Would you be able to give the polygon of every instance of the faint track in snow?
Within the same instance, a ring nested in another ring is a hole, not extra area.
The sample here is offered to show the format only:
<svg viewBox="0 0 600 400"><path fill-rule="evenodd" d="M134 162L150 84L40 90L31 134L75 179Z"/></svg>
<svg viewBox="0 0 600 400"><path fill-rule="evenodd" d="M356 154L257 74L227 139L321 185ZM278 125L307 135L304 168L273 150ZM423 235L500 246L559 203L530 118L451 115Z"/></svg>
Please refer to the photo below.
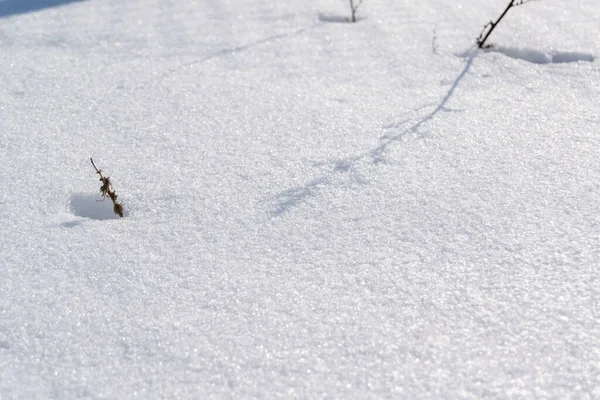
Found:
<svg viewBox="0 0 600 400"><path fill-rule="evenodd" d="M160 74L140 83L131 89L131 93L134 93L152 83L161 81L174 74L186 68L204 63L205 62L228 55L234 54L238 52L242 52L249 49L260 45L278 40L297 36L307 31L315 28L323 24L323 22L319 22L288 33L285 33L274 35L243 45L221 50L198 59L171 68Z"/></svg>
<svg viewBox="0 0 600 400"><path fill-rule="evenodd" d="M299 205L308 198L316 195L321 187L332 184L332 176L339 174L346 174L352 172L359 163L364 160L369 160L374 164L378 164L384 162L384 154L390 146L406 137L408 134L414 134L423 135L419 132L419 128L435 118L442 111L453 111L445 106L451 100L457 88L470 69L474 60L478 53L478 49L474 46L465 53L466 60L464 67L455 79L453 83L442 99L433 110L420 118L410 126L402 131L394 135L385 135L382 139L382 143L378 146L366 152L356 155L337 160L333 163L334 167L331 171L324 174L312 180L305 185L285 190L275 197L274 208L271 213L272 216L279 216ZM388 126L388 128L397 128L401 123ZM425 107L419 107L418 110L420 110Z"/></svg>

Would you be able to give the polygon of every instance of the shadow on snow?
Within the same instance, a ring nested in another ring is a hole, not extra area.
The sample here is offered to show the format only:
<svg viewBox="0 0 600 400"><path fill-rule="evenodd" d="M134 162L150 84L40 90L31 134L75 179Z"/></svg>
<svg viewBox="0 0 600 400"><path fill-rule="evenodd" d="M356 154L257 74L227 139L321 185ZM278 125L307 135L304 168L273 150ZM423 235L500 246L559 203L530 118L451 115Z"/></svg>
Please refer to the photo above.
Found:
<svg viewBox="0 0 600 400"><path fill-rule="evenodd" d="M448 112L457 111L447 107L447 104L453 96L457 87L468 72L474 60L478 53L478 49L473 47L460 56L466 58L464 66L444 96L434 109L420 118L413 124L400 132L383 136L381 144L373 149L361 154L336 161L332 170L302 186L289 189L276 196L274 210L270 213L274 216L279 216L299 205L309 197L315 196L323 186L332 183L331 177L335 174L348 173L360 162L365 159L370 160L374 165L384 162L385 153L392 144L411 134L423 135L418 131L422 126L435 118L441 111ZM580 62L595 62L595 55L583 52L569 52L553 50L547 51L542 51L534 49L494 46L483 50L487 52L497 52L514 59L518 59L537 64L550 64ZM396 129L408 121L387 126L386 129ZM342 22L341 18L331 20L331 22ZM426 108L421 106L418 110ZM339 168L341 164L345 168Z"/></svg>
<svg viewBox="0 0 600 400"><path fill-rule="evenodd" d="M553 50L543 51L527 48L521 48L498 46L493 46L484 50L487 52L495 52L503 54L510 58L523 60L535 64L554 64L559 63L584 62L592 62L596 59L593 54L581 52L569 52Z"/></svg>
<svg viewBox="0 0 600 400"><path fill-rule="evenodd" d="M465 61L465 65L454 80L453 83L444 96L434 109L420 118L409 127L396 134L388 134L383 137L380 145L364 153L338 160L334 164L334 168L329 172L321 176L302 186L286 190L277 195L274 203L274 207L270 214L273 216L279 216L289 211L293 208L299 205L309 197L313 197L318 193L320 188L325 185L331 184L331 177L335 174L346 174L354 170L358 163L364 160L369 160L374 164L378 164L383 162L385 153L392 144L401 140L409 134L417 134L421 136L419 128L436 117L442 111L455 111L446 107L446 106L455 93L456 89L471 67L474 60L478 53L478 49L473 47L463 54ZM387 128L395 128L401 124L394 124Z"/></svg>
<svg viewBox="0 0 600 400"><path fill-rule="evenodd" d="M56 7L78 2L87 1L85 0L0 0L0 18L7 17L14 15L38 11L47 8Z"/></svg>
<svg viewBox="0 0 600 400"><path fill-rule="evenodd" d="M331 14L319 13L318 16L319 21L323 22L336 23L353 23L350 18L350 17L338 15L336 14ZM354 23L362 21L365 18L357 17L356 18L356 22Z"/></svg>
<svg viewBox="0 0 600 400"><path fill-rule="evenodd" d="M278 40L297 36L318 26L322 25L322 23L317 23L291 32L273 35L247 44L225 49L219 51L177 66L166 71L145 81L141 82L132 88L132 92L142 89L151 83L160 81L186 68L203 63L212 59L234 54L245 51L251 48Z"/></svg>
<svg viewBox="0 0 600 400"><path fill-rule="evenodd" d="M316 195L319 191L320 187L329 183L326 177L320 177L302 186L291 188L283 192L278 195L278 200L272 213L273 216L278 216L297 206L308 198Z"/></svg>

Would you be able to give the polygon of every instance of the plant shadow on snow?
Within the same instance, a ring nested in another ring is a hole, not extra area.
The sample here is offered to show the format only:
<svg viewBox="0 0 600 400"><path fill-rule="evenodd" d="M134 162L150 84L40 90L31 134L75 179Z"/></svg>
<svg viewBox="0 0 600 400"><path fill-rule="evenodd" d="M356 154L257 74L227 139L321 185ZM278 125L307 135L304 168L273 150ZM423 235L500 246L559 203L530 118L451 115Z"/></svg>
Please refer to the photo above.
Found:
<svg viewBox="0 0 600 400"><path fill-rule="evenodd" d="M543 51L527 48L521 48L498 46L494 46L484 49L485 53L492 52L501 53L510 58L523 60L535 64L553 64L562 63L585 62L595 62L595 57L593 54L581 52L569 52L553 50Z"/></svg>
<svg viewBox="0 0 600 400"><path fill-rule="evenodd" d="M112 202L108 199L104 199L97 194L79 193L71 194L69 205L70 210L74 215L97 220L104 220L119 219L120 217L114 213ZM78 221L75 221L63 224L63 226L72 227L82 223Z"/></svg>
<svg viewBox="0 0 600 400"><path fill-rule="evenodd" d="M61 223L60 226L67 228L73 228L83 224L86 220L87 219L78 219L80 220L75 220Z"/></svg>
<svg viewBox="0 0 600 400"><path fill-rule="evenodd" d="M332 177L337 174L347 174L351 171L355 170L360 162L369 161L375 165L385 163L385 154L392 145L412 135L423 137L420 128L435 118L441 112L456 112L463 111L446 107L460 83L467 74L479 52L476 47L472 47L466 51L457 55L465 59L464 66L454 80L445 82L451 85L438 104L430 104L416 108L414 112L420 112L425 108L436 106L431 111L425 114L406 128L402 129L409 121L404 121L392 124L385 127L389 132L382 136L380 145L361 154L338 160L332 163L334 167L328 172L302 186L289 189L282 192L276 196L274 208L270 215L279 216L296 207L310 197L316 196L323 186L333 184ZM487 52L498 52L512 58L519 59L529 62L539 64L582 62L592 62L596 59L593 54L578 52L563 52L554 50L546 52L532 49L496 46L483 50ZM334 22L344 22L340 16ZM341 164L345 168L340 168Z"/></svg>
<svg viewBox="0 0 600 400"><path fill-rule="evenodd" d="M333 14L319 13L318 16L319 21L323 22L336 23L352 23L351 18L344 16ZM359 22L366 18L363 18L357 17L355 22Z"/></svg>
<svg viewBox="0 0 600 400"><path fill-rule="evenodd" d="M273 216L278 216L297 206L308 198L315 196L318 192L320 187L329 183L326 177L320 177L302 186L291 188L283 192L278 195L278 200L272 213Z"/></svg>
<svg viewBox="0 0 600 400"><path fill-rule="evenodd" d="M412 134L424 136L419 130L423 125L432 120L441 112L450 112L457 111L447 107L447 104L453 96L459 84L469 71L478 52L477 47L473 47L459 55L465 59L465 64L441 100L432 111L422 116L411 125L397 133L392 130L397 130L404 124L399 123L388 125L387 129L393 131L382 136L380 145L366 152L334 161L332 170L302 186L289 189L282 192L276 196L273 209L271 213L272 216L279 216L289 211L299 205L309 197L315 196L321 187L332 184L331 177L337 174L347 174L355 170L359 163L366 161L375 165L385 163L385 154L392 145ZM418 111L424 108L423 106L416 109Z"/></svg>
<svg viewBox="0 0 600 400"><path fill-rule="evenodd" d="M184 69L192 66L199 65L213 59L242 52L257 46L269 43L274 41L298 36L305 32L322 25L323 23L319 22L293 31L269 36L259 40L242 45L221 50L216 52L169 69L158 75L153 77L150 79L139 83L131 89L134 92L144 88L151 83L160 81Z"/></svg>
<svg viewBox="0 0 600 400"><path fill-rule="evenodd" d="M85 0L0 0L0 18L37 11L48 8L61 6L73 3L87 1Z"/></svg>

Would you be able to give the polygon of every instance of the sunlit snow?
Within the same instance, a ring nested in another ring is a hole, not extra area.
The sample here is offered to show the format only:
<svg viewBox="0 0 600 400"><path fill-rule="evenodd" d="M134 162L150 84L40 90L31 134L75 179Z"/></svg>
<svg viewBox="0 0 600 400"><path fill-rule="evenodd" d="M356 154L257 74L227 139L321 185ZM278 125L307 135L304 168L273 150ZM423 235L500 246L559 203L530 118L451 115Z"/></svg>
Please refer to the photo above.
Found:
<svg viewBox="0 0 600 400"><path fill-rule="evenodd" d="M600 10L596 0L531 2L511 10L489 38L492 48L477 51L472 44L485 23L498 17L508 0L363 1L356 23L348 23L349 8L346 0L295 1L239 0L0 0L0 369L0 399L243 399L256 398L363 399L600 398L600 69L599 65ZM100 183L89 157L108 175L126 210L124 219L113 214L111 200L100 197Z"/></svg>

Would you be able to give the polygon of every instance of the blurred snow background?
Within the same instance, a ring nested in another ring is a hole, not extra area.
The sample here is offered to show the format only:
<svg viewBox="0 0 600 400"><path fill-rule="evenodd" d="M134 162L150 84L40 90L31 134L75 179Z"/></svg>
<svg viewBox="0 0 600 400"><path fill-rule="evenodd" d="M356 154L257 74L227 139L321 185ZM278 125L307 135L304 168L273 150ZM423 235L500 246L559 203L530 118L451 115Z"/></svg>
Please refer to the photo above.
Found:
<svg viewBox="0 0 600 400"><path fill-rule="evenodd" d="M477 53L470 47L485 22L500 15L506 0L397 2L364 0L356 25L338 22L350 15L345 0L283 2L230 0L0 0L0 399L57 398L600 398L600 215L600 68L597 60L600 12L595 1L544 0L511 10L490 38L496 49ZM113 220L108 202L96 202L99 183L89 157L110 176L129 215Z"/></svg>

